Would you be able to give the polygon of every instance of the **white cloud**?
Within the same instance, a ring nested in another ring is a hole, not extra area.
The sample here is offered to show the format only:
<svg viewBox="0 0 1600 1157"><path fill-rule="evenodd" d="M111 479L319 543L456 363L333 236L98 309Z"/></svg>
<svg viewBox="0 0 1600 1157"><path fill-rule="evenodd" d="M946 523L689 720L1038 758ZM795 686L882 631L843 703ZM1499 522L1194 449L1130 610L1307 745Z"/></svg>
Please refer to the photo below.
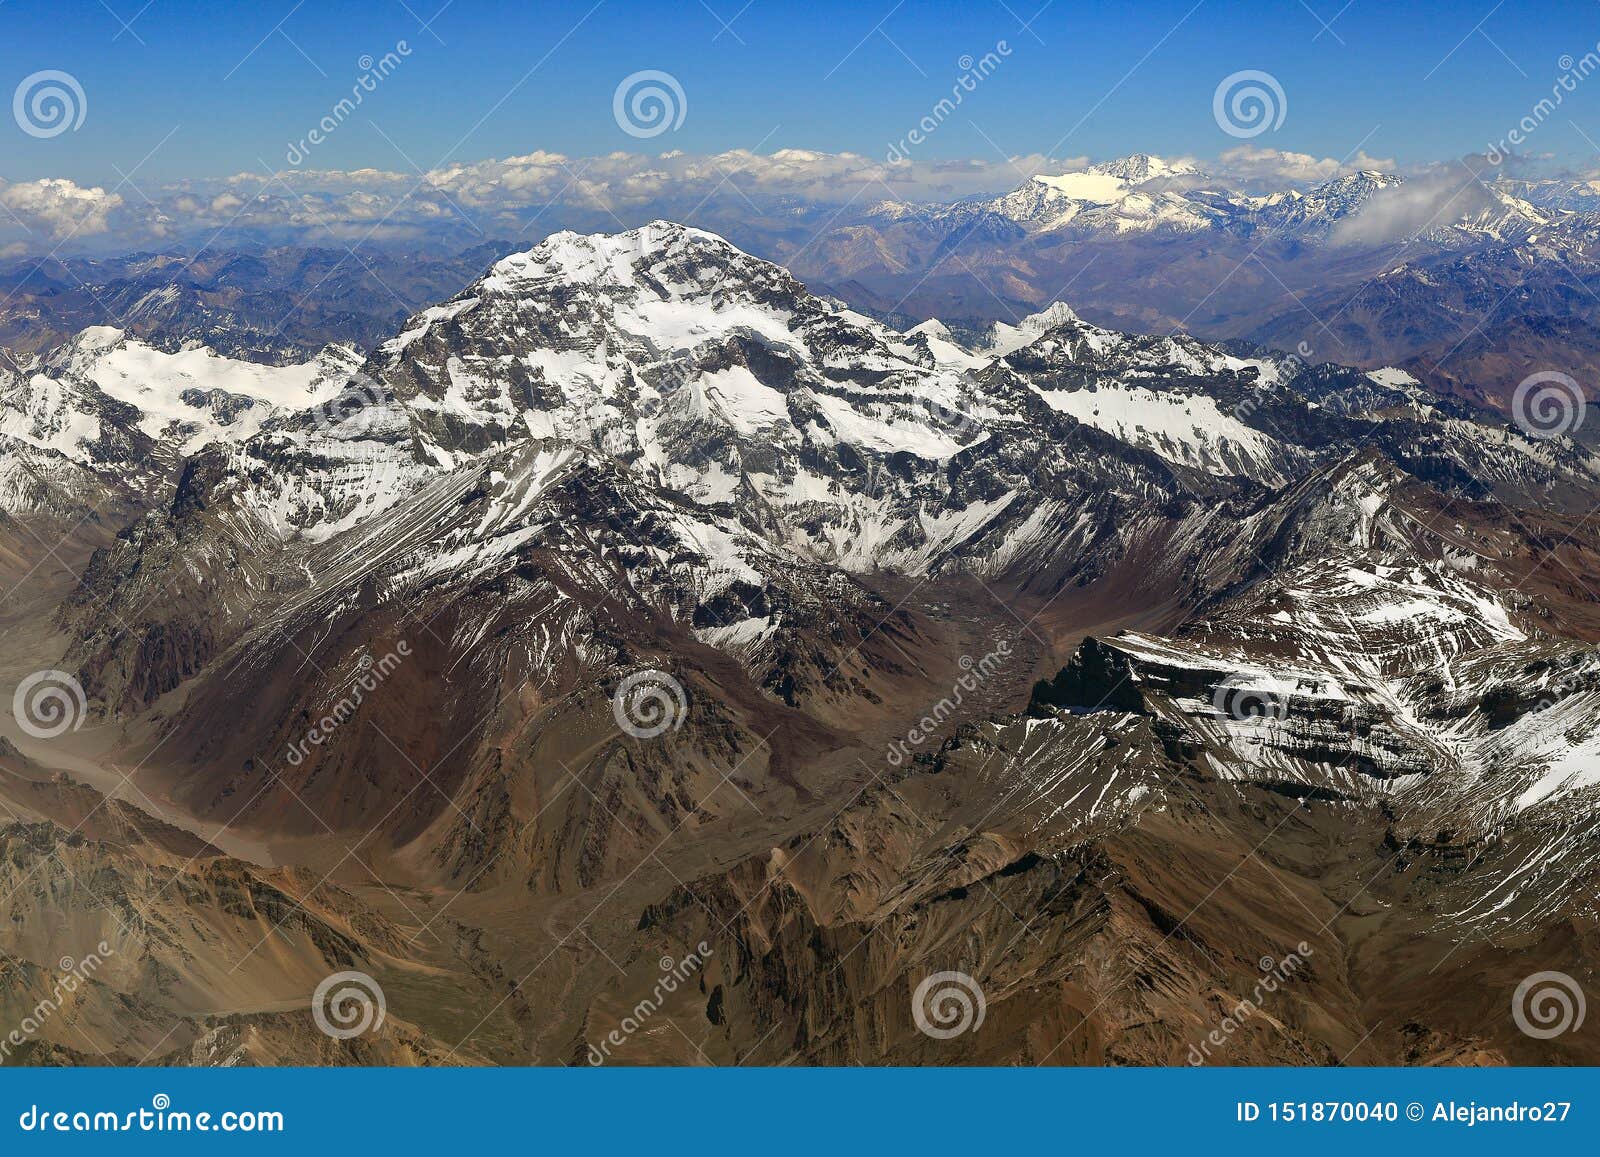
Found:
<svg viewBox="0 0 1600 1157"><path fill-rule="evenodd" d="M1059 174L1089 167L1089 157L1049 158L1038 155L985 159L911 159L894 163L858 154L792 148L764 154L738 149L710 155L614 153L583 158L543 151L440 168L422 175L381 170L250 172L214 179L193 179L144 190L146 196L123 196L58 178L0 185L0 244L42 252L60 243L64 252L94 248L127 251L146 245L331 244L366 241L463 247L488 238L533 241L554 229L613 230L665 215L733 235L756 217L792 220L796 228L814 230L888 200L947 202L961 197L1003 194L1040 172ZM1163 177L1163 189L1233 187L1255 192L1311 185L1361 168L1393 170L1395 162L1359 153L1342 161L1241 143L1210 162L1184 156L1201 171L1194 177ZM1426 220L1438 206L1430 183L1376 199L1350 240L1389 236Z"/></svg>
<svg viewBox="0 0 1600 1157"><path fill-rule="evenodd" d="M1459 220L1504 211L1504 205L1467 165L1435 167L1409 177L1405 183L1376 191L1358 212L1338 225L1330 238L1336 244L1375 245L1404 239L1452 224Z"/></svg>
<svg viewBox="0 0 1600 1157"><path fill-rule="evenodd" d="M788 197L827 204L894 197L925 201L1008 190L1042 168L1059 168L1061 163L1034 156L1011 160L907 161L894 164L857 154L786 148L767 155L740 149L713 155L668 153L653 157L624 153L579 159L545 151L436 170L426 175L430 184L464 205L530 206L555 200L604 208L634 207L667 195L687 199L712 195Z"/></svg>
<svg viewBox="0 0 1600 1157"><path fill-rule="evenodd" d="M1345 159L1317 158L1312 155L1244 144L1224 151L1213 168L1220 173L1246 180L1278 185L1286 183L1307 184L1326 181L1345 174L1362 170L1394 171L1396 165L1394 160L1373 157L1360 151Z"/></svg>
<svg viewBox="0 0 1600 1157"><path fill-rule="evenodd" d="M51 180L8 186L8 206L26 228L9 227L0 215L0 242L72 241L66 250L83 249L85 237L112 235L98 247L132 249L144 244L211 241L224 246L245 237L266 243L443 242L462 246L484 238L534 239L556 228L612 229L667 215L730 228L755 214L789 214L818 226L848 205L863 210L883 200L940 201L1010 190L1038 171L1060 172L1085 166L1089 159L1051 160L1038 156L988 160L913 160L893 164L857 154L791 149L762 154L740 149L712 155L615 153L594 157L574 157L545 151L442 168L422 175L378 170L292 170L180 181L134 198Z"/></svg>
<svg viewBox="0 0 1600 1157"><path fill-rule="evenodd" d="M108 217L124 203L121 196L98 187L82 187L65 178L47 178L33 181L10 184L0 183L0 203L16 224L20 224L25 232L42 234L56 243L73 238L106 233L109 228Z"/></svg>

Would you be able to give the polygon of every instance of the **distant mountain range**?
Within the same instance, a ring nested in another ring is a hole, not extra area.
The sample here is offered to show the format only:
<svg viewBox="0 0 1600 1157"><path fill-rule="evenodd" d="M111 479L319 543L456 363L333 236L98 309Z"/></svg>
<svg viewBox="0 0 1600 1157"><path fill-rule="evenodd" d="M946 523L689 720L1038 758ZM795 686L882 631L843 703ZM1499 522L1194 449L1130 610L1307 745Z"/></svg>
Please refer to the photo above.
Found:
<svg viewBox="0 0 1600 1157"><path fill-rule="evenodd" d="M649 1031L605 1051L609 1063L1186 1063L1266 969L1292 954L1300 971L1210 1063L1596 1063L1592 1035L1535 1040L1506 1013L1518 980L1550 969L1595 982L1600 773L1600 536L1578 516L1600 505L1600 456L1565 432L1546 437L1396 366L1345 366L1248 343L1117 329L1089 320L1101 263L1147 262L1143 290L1263 255L1336 269L1339 231L1404 184L1362 173L1296 196L1220 196L1193 169L1142 156L935 211L885 203L804 252L876 297L968 263L1020 303L1058 271L1088 278L1030 311L888 323L711 233L666 221L413 271L412 289L481 258L485 268L373 340L268 348L258 303L220 354L192 324L224 325L245 298L149 311L145 334L96 325L0 370L0 564L29 608L0 647L0 668L62 676L83 696L78 731L0 727L0 947L29 962L0 979L6 1016L35 1007L69 938L115 948L72 1016L46 1022L23 1059L39 1063L587 1063L671 961L700 961ZM1577 261L1581 217L1492 191L1466 220L1420 233L1400 317L1459 262ZM327 974L355 967L382 983L389 1015L372 1035L339 1040L313 1026L306 995ZM925 977L957 971L982 990L988 1011L979 1031L942 1040L912 1008ZM207 285L305 283L318 272L281 254ZM148 259L117 273L162 300ZM354 270L351 298L382 313Z"/></svg>
<svg viewBox="0 0 1600 1157"><path fill-rule="evenodd" d="M1066 175L1033 177L1005 196L936 207L883 202L848 227L833 230L792 257L796 273L886 317L990 318L1024 314L1058 298L1100 323L1150 333L1188 332L1209 339L1244 338L1321 361L1372 366L1397 364L1436 388L1500 406L1527 373L1552 365L1584 379L1600 369L1590 328L1600 301L1594 190L1585 183L1484 180L1462 166L1415 182L1380 172L1355 172L1314 187L1261 194L1242 192L1193 168L1139 155ZM1485 331L1495 333L1494 350L1486 349Z"/></svg>
<svg viewBox="0 0 1600 1157"><path fill-rule="evenodd" d="M1017 321L1059 300L1098 325L1151 334L1187 333L1208 341L1244 339L1318 362L1404 369L1434 389L1504 410L1515 387L1532 371L1555 368L1585 382L1600 372L1600 345L1593 336L1600 297L1600 195L1591 181L1511 179L1458 164L1415 177L1361 170L1319 184L1264 190L1184 164L1139 154L1079 171L1028 177L1008 194L937 204L879 200L832 206L771 197L706 199L673 207L851 306L901 329L935 316L960 333ZM41 351L91 325L111 325L173 350L193 340L252 359L283 363L308 356L331 341L371 346L414 309L455 292L517 245L494 240L460 251L437 242L402 250L375 244L315 249L237 245L188 257L140 255L111 259L24 259L0 270L0 345ZM662 208L655 204L612 213L556 205L528 223L534 237L566 220L637 225Z"/></svg>
<svg viewBox="0 0 1600 1157"><path fill-rule="evenodd" d="M173 351L195 342L231 356L269 363L288 363L335 341L367 346L380 340L413 311L459 289L514 246L502 242L450 253L406 251L384 246L205 249L197 254L137 253L112 258L58 257L16 259L0 266L0 346L21 354L47 352L90 326L113 326Z"/></svg>

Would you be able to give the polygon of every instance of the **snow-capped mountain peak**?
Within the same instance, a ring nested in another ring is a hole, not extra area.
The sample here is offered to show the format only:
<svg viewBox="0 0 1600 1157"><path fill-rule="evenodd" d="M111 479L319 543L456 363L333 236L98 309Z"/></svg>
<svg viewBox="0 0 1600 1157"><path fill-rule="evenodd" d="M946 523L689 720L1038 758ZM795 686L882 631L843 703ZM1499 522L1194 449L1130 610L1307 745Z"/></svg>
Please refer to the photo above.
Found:
<svg viewBox="0 0 1600 1157"><path fill-rule="evenodd" d="M240 442L256 434L270 419L301 411L332 394L360 362L348 347L330 346L312 361L286 366L266 365L224 357L203 346L188 346L173 353L108 326L89 327L43 360L36 359L8 385L0 379L0 431L34 448L57 453L77 465L94 468L117 462L127 483L168 476L180 458L214 441Z"/></svg>
<svg viewBox="0 0 1600 1157"><path fill-rule="evenodd" d="M660 219L624 233L583 235L569 230L555 233L528 251L511 254L497 262L479 285L491 293L554 281L611 286L637 286L647 277L663 297L692 298L716 292L734 266L747 277L758 269L756 261L716 234Z"/></svg>
<svg viewBox="0 0 1600 1157"><path fill-rule="evenodd" d="M1033 230L1048 232L1070 227L1074 230L1120 234L1165 231L1191 232L1206 227L1216 215L1216 209L1185 196L1181 187L1168 189L1178 178L1198 175L1199 170L1187 163L1173 163L1144 153L1060 174L1039 173L1011 193L983 204L983 208Z"/></svg>
<svg viewBox="0 0 1600 1157"><path fill-rule="evenodd" d="M1058 326L1079 321L1078 315L1064 302L1057 301L1052 303L1042 311L1032 314L1015 323L995 322L991 328L986 352L995 357L1002 357L1027 345L1048 331Z"/></svg>
<svg viewBox="0 0 1600 1157"><path fill-rule="evenodd" d="M1146 153L1136 153L1128 156L1090 166L1089 172L1116 177L1132 185L1139 185L1156 179L1200 175L1202 170L1189 161L1171 161Z"/></svg>

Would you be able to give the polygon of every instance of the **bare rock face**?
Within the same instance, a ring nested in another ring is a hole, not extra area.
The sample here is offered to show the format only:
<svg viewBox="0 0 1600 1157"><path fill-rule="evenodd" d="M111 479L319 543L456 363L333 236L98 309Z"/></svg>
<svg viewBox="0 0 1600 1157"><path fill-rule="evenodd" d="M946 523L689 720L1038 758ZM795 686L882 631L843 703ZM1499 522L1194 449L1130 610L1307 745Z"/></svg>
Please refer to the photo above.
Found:
<svg viewBox="0 0 1600 1157"><path fill-rule="evenodd" d="M1571 512L1600 503L1600 461L1571 438L1532 439L1472 403L1439 399L1406 373L1315 366L1253 348L1117 333L1062 307L964 339L942 324L896 333L710 234L661 221L618 236L556 235L410 320L371 353L265 368L98 331L0 394L0 434L21 447L1 489L0 561L21 576L42 556L33 529L95 504L131 515L73 539L33 628L6 642L6 670L49 670L78 684L87 731L0 747L0 861L14 883L0 944L21 963L0 980L6 1008L38 1005L64 929L116 952L17 1060L185 1063L1593 1063L1587 1037L1536 1042L1505 1013L1518 980L1541 970L1593 981L1600 614L1600 543ZM310 1013L322 980L353 971L385 994L369 1033L327 1033ZM1306 229L1379 180L1300 206ZM1151 157L1105 180L1152 180Z"/></svg>

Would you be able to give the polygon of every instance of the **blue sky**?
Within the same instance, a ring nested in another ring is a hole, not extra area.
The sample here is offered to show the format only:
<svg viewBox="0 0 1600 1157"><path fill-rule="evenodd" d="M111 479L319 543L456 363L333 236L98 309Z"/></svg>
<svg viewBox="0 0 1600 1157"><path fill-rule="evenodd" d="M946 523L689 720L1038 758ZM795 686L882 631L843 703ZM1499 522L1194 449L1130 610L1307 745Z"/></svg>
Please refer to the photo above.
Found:
<svg viewBox="0 0 1600 1157"><path fill-rule="evenodd" d="M1241 69L1260 69L1279 79L1288 101L1283 125L1250 143L1338 158L1358 150L1405 164L1481 151L1551 91L1563 55L1580 57L1600 42L1600 4L1378 3L1374 0L1182 1L1119 6L1038 0L892 1L689 0L671 4L400 0L258 0L5 0L0 5L0 95L41 69L69 72L82 86L89 108L80 129L37 140L0 118L0 178L16 181L55 176L105 184L138 166L142 180L221 176L272 165L356 83L362 56L379 57L405 40L411 53L314 156L317 168L409 170L545 150L569 154L799 148L881 155L955 83L963 56L980 57L1005 40L1011 53L921 149L922 158L996 158L999 154L1108 157L1138 150L1209 157L1238 144L1212 118L1212 95L1222 77ZM682 127L647 141L627 136L612 117L612 94L622 77L645 68L667 71L681 84L688 104ZM1600 75L1578 88L1528 146L1571 162L1594 154L1583 133L1600 141Z"/></svg>

